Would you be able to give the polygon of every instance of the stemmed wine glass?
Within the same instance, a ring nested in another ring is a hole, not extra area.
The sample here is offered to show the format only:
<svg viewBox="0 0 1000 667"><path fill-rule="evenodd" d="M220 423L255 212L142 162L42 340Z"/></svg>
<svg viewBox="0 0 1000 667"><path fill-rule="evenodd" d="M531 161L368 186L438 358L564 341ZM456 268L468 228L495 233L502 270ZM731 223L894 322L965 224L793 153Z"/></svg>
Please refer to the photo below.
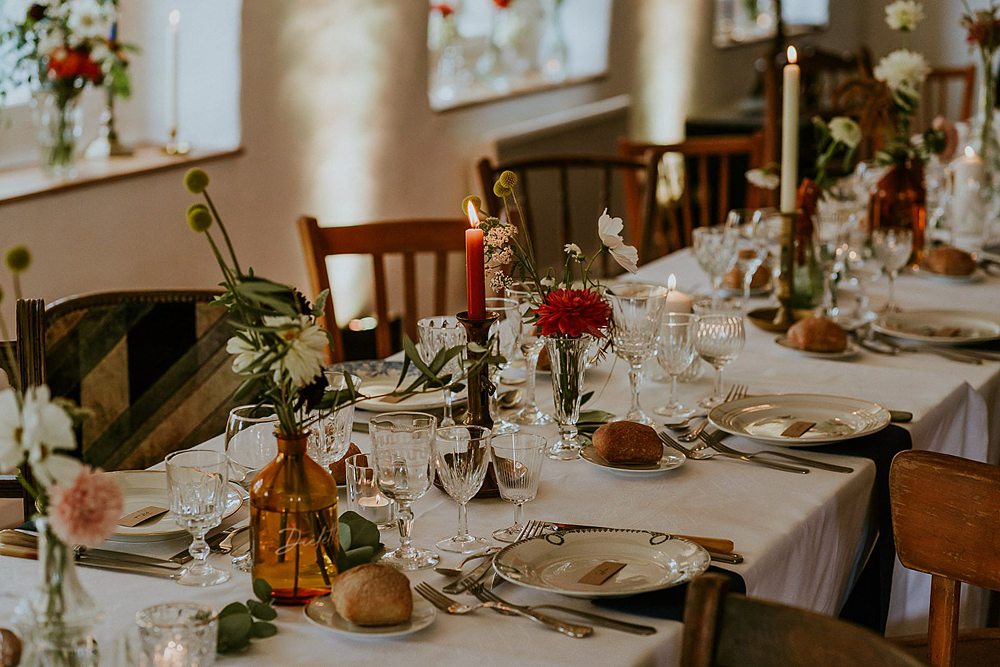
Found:
<svg viewBox="0 0 1000 667"><path fill-rule="evenodd" d="M278 419L270 405L243 405L232 409L229 414L224 441L225 452L229 460L230 476L245 492L244 498L249 497L249 488L261 470L274 460L278 451L275 431L278 424Z"/></svg>
<svg viewBox="0 0 1000 667"><path fill-rule="evenodd" d="M697 323L695 339L695 348L700 357L713 366L716 372L713 390L711 394L700 401L699 405L706 408L714 407L724 401L723 386L723 368L738 356L744 347L745 335L743 320L741 316L729 314L710 314L700 316Z"/></svg>
<svg viewBox="0 0 1000 667"><path fill-rule="evenodd" d="M517 344L520 327L520 314L518 308L518 303L514 299L494 297L486 299L486 311L497 315L498 319L491 329L490 334L498 339L499 354L509 360L513 359ZM491 397L491 414L498 417L500 413L497 399L503 367L490 365L490 380L495 389ZM519 431L519 427L505 417L501 416L494 421L493 434L513 433Z"/></svg>
<svg viewBox="0 0 1000 667"><path fill-rule="evenodd" d="M467 342L465 329L455 316L439 316L420 319L417 323L418 333L418 352L425 362L430 363L441 350L463 345ZM449 385L443 389L445 402L443 415L440 426L449 426L454 424L453 410L454 393ZM449 361L441 370L450 373L453 381L461 375L461 355Z"/></svg>
<svg viewBox="0 0 1000 667"><path fill-rule="evenodd" d="M334 408L319 415L310 430L307 442L307 453L317 463L329 472L331 466L342 458L349 448L353 426L354 403ZM361 385L361 378L355 375L332 371L326 371L328 391L345 392L355 392Z"/></svg>
<svg viewBox="0 0 1000 667"><path fill-rule="evenodd" d="M737 252L735 231L727 225L710 227L700 227L693 230L693 250L698 264L710 277L712 288L712 298L718 300L724 275L735 266Z"/></svg>
<svg viewBox="0 0 1000 667"><path fill-rule="evenodd" d="M514 522L511 526L492 532L493 539L503 542L514 542L523 529L523 505L536 497L540 479L542 462L546 457L546 438L536 434L517 433L513 434L494 436L491 441L491 456L501 497L506 500L515 504Z"/></svg>
<svg viewBox="0 0 1000 667"><path fill-rule="evenodd" d="M189 551L194 560L181 571L178 583L193 586L210 586L227 582L232 574L227 570L219 570L207 562L210 549L204 537L210 529L220 524L226 505L228 484L229 462L225 453L208 450L182 450L169 455L165 458L170 509L177 523L187 529L194 538Z"/></svg>
<svg viewBox="0 0 1000 667"><path fill-rule="evenodd" d="M752 281L757 270L762 264L768 253L767 222L763 219L763 211L759 209L733 209L728 213L726 225L735 231L737 252L736 263L741 273L743 282L743 295L744 307L749 303Z"/></svg>
<svg viewBox="0 0 1000 667"><path fill-rule="evenodd" d="M665 313L661 323L656 355L658 363L671 380L669 397L666 405L656 409L655 413L675 421L682 419L694 414L694 410L685 406L676 399L677 380L690 366L696 355L694 344L698 319L696 315L685 313Z"/></svg>
<svg viewBox="0 0 1000 667"><path fill-rule="evenodd" d="M540 353L545 345L544 337L538 334L529 311L541 303L541 293L533 282L516 283L507 289L508 297L516 300L520 319L520 326L518 344L525 360L527 376L522 398L523 406L509 418L511 422L523 425L543 425L551 423L554 419L538 407L535 394L537 366Z"/></svg>
<svg viewBox="0 0 1000 667"><path fill-rule="evenodd" d="M621 420L652 424L653 420L642 410L639 397L643 365L655 352L655 345L663 309L669 289L661 286L636 283L625 283L608 290L605 295L612 309L611 338L615 354L629 364L629 377L631 393L630 410Z"/></svg>
<svg viewBox="0 0 1000 667"><path fill-rule="evenodd" d="M912 230L900 228L880 228L872 231L872 248L875 255L882 263L884 268L888 275L889 284L888 299L883 312L896 312L900 310L894 299L894 284L899 272L909 261L913 248L913 237Z"/></svg>
<svg viewBox="0 0 1000 667"><path fill-rule="evenodd" d="M387 497L397 502L400 547L383 555L381 561L403 570L417 570L432 567L440 560L438 553L412 546L411 532L414 516L410 505L427 493L433 482L435 472L433 447L436 431L436 418L428 414L413 412L382 413L369 421L373 452L369 459L374 465L379 489Z"/></svg>
<svg viewBox="0 0 1000 667"><path fill-rule="evenodd" d="M447 494L459 504L458 531L456 535L437 542L436 546L446 552L471 553L490 547L486 539L468 534L467 503L482 487L490 457L490 429L478 426L451 426L438 428L434 446L434 456L436 471Z"/></svg>
<svg viewBox="0 0 1000 667"><path fill-rule="evenodd" d="M820 260L824 273L824 287L823 308L826 314L831 317L836 317L840 314L838 302L838 284L846 267L846 259L848 252L848 245L845 232L845 223L834 216L817 216L813 239L815 254Z"/></svg>

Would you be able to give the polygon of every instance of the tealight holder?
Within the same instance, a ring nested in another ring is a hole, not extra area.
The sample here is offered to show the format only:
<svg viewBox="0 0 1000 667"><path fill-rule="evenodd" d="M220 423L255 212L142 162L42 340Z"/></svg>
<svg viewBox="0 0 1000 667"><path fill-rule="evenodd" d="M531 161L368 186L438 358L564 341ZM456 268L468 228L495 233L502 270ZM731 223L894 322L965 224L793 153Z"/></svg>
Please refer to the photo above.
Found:
<svg viewBox="0 0 1000 667"><path fill-rule="evenodd" d="M490 397L495 388L489 378L489 368L485 365L480 365L468 373L466 380L468 397L467 410L463 416L457 420L460 424L481 426L492 430L494 423L490 410ZM485 356L489 341L490 329L499 318L496 313L488 313L484 319L470 319L466 310L455 315L466 331L468 361L475 362ZM499 490L492 461L488 466L485 479L481 488L473 498L499 498Z"/></svg>
<svg viewBox="0 0 1000 667"><path fill-rule="evenodd" d="M212 608L192 603L167 603L146 608L136 613L136 624L138 628L138 651L141 658L139 664L159 667L208 667L215 663L218 628L217 616Z"/></svg>

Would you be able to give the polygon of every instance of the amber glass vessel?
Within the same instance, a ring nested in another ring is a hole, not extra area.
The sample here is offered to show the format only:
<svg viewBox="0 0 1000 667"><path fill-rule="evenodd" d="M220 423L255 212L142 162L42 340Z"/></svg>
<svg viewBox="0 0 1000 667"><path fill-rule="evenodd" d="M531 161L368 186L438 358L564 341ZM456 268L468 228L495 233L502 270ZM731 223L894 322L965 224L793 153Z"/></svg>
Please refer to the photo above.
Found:
<svg viewBox="0 0 1000 667"><path fill-rule="evenodd" d="M792 307L796 309L813 309L821 303L823 294L823 278L822 269L816 256L816 250L813 238L815 231L814 220L821 191L817 184L810 179L803 179L797 192L797 214L793 236L794 252L794 267Z"/></svg>
<svg viewBox="0 0 1000 667"><path fill-rule="evenodd" d="M908 160L903 164L892 165L879 181L869 203L869 218L871 230L882 228L912 228L913 240L913 253L910 263L919 263L923 257L926 222L926 194L923 165L919 160Z"/></svg>
<svg viewBox="0 0 1000 667"><path fill-rule="evenodd" d="M337 523L337 488L334 478L306 454L307 435L289 438L278 435L278 455L257 477L250 489L253 578L262 578L272 586L274 603L291 605L304 604L316 597L329 593L331 579L336 575Z"/></svg>

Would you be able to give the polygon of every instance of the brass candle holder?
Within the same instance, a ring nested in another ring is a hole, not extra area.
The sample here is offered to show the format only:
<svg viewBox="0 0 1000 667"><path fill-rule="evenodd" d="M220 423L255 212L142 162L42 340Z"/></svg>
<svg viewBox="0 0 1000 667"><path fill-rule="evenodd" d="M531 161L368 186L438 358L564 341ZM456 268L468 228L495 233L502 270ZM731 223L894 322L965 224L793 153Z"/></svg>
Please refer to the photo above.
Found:
<svg viewBox="0 0 1000 667"><path fill-rule="evenodd" d="M489 377L489 369L487 365L478 365L469 372L466 379L468 400L466 413L458 420L462 425L479 426L492 429L494 423L490 410L490 397L495 388ZM462 311L455 316L466 329L467 345L475 345L467 348L468 361L473 362L478 361L487 354L486 350L488 346L490 328L500 317L495 313L488 313L484 319L469 319L467 311ZM489 462L484 483L474 498L496 498L500 495L492 462Z"/></svg>
<svg viewBox="0 0 1000 667"><path fill-rule="evenodd" d="M775 329L786 330L794 321L793 309L795 252L794 239L794 228L797 215L796 211L786 212L781 212L781 246L780 271L776 288L776 296L780 304L771 323Z"/></svg>

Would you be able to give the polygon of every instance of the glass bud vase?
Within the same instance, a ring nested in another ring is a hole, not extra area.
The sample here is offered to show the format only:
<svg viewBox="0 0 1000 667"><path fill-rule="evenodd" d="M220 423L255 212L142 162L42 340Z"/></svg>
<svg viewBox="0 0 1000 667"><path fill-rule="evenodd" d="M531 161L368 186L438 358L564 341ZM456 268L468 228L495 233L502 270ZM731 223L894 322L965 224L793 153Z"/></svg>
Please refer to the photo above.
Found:
<svg viewBox="0 0 1000 667"><path fill-rule="evenodd" d="M97 645L93 633L93 627L100 622L102 616L96 604L79 582L72 547L65 544L54 534L47 519L43 517L34 519L38 535L38 556L41 578L39 586L34 592L20 602L14 613L14 621L22 634L24 650L20 664L50 667L97 667L100 663Z"/></svg>
<svg viewBox="0 0 1000 667"><path fill-rule="evenodd" d="M273 599L276 604L301 605L316 597L329 593L331 580L337 574L336 561L338 519L336 482L330 474L306 454L308 434L286 437L278 434L278 455L256 478L250 489L252 555L252 577L266 580L273 588Z"/></svg>
<svg viewBox="0 0 1000 667"><path fill-rule="evenodd" d="M40 151L40 164L44 171L54 179L71 179L77 176L76 161L77 143L82 133L82 110L79 104L82 87L70 86L41 89L35 93L32 100L33 115L37 134L37 141Z"/></svg>
<svg viewBox="0 0 1000 667"><path fill-rule="evenodd" d="M559 83L565 80L567 76L568 46L563 31L561 12L562 0L548 0L544 8L545 23L538 48L538 68L543 78L548 82Z"/></svg>
<svg viewBox="0 0 1000 667"><path fill-rule="evenodd" d="M918 160L913 159L900 164L893 164L879 180L871 197L869 205L869 217L871 229L890 228L912 228L913 240L913 253L909 262L918 264L923 257L926 225L926 193L923 164Z"/></svg>
<svg viewBox="0 0 1000 667"><path fill-rule="evenodd" d="M580 452L583 446L578 437L578 430L576 424L579 418L586 369L593 337L585 334L575 338L555 337L545 338L550 360L555 419L557 423L560 435L559 439L550 445L548 453L549 458L560 460L574 460L580 458Z"/></svg>

